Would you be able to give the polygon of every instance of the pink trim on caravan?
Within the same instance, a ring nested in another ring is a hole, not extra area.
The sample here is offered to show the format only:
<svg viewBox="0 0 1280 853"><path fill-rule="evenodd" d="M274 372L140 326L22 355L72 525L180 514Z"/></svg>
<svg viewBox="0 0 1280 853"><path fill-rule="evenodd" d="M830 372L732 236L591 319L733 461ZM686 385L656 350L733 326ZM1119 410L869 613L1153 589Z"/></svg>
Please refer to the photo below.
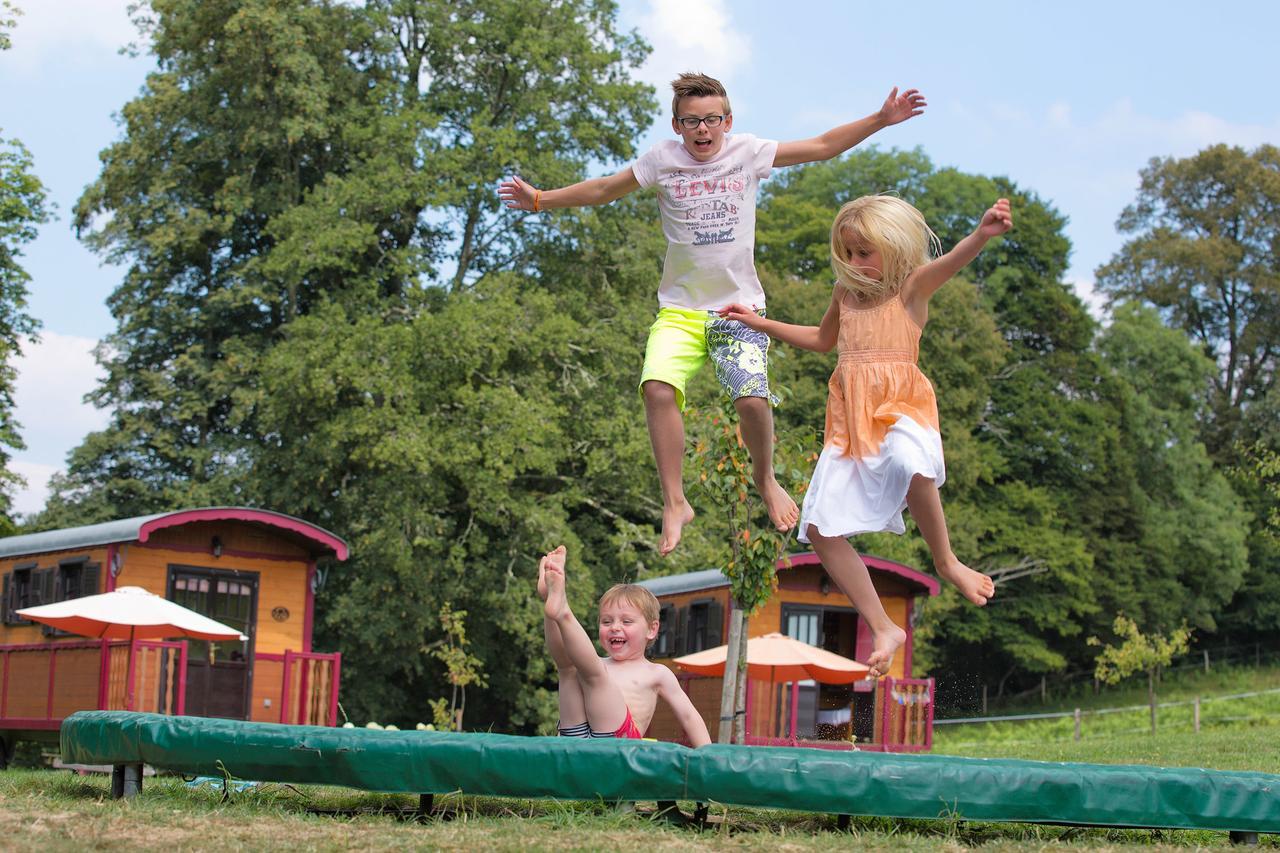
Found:
<svg viewBox="0 0 1280 853"><path fill-rule="evenodd" d="M873 569L897 576L909 582L926 588L930 597L940 593L940 582L935 578L897 562L864 554L859 554L869 569ZM815 565L821 565L821 560L816 553L809 552L787 557L792 567ZM784 568L784 560L779 560L777 566L780 569Z"/></svg>
<svg viewBox="0 0 1280 853"><path fill-rule="evenodd" d="M253 522L291 531L334 552L335 557L342 562L348 557L347 546L342 540L320 528L290 516L265 510L217 507L174 512L144 523L139 530L138 541L145 543L152 533L162 529L202 521L235 520Z"/></svg>

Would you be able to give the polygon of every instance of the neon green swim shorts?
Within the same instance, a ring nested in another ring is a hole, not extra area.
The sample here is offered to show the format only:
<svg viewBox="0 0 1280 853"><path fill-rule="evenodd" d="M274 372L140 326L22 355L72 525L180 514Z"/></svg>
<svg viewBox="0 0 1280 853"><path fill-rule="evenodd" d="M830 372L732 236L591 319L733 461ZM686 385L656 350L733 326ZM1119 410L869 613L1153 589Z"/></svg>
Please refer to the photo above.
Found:
<svg viewBox="0 0 1280 853"><path fill-rule="evenodd" d="M688 381L710 356L715 366L717 379L734 400L744 397L762 397L777 405L778 399L768 391L767 357L770 340L767 334L752 329L738 321L722 318L712 311L661 307L650 330L640 385L654 379L675 387L679 409L685 409L685 389Z"/></svg>

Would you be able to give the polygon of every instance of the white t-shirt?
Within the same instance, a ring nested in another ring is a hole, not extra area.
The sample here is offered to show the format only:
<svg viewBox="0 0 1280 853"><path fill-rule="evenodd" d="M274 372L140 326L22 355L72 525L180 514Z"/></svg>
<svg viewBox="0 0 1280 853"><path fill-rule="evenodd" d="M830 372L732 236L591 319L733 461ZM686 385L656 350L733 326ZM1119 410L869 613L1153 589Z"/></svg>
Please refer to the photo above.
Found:
<svg viewBox="0 0 1280 853"><path fill-rule="evenodd" d="M746 134L727 134L720 152L710 161L698 162L678 140L666 140L654 146L633 164L633 172L641 187L657 185L663 229L668 245L658 297L660 306L713 311L735 302L763 309L765 297L754 266L755 207L759 182L770 175L778 143Z"/></svg>

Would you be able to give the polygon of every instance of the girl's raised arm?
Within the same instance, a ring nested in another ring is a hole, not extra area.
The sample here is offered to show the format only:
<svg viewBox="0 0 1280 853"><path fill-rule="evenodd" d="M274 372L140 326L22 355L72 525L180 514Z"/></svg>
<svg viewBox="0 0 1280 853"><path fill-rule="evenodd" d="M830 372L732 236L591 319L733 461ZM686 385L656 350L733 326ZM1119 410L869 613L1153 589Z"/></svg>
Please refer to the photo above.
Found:
<svg viewBox="0 0 1280 853"><path fill-rule="evenodd" d="M818 352L829 352L837 343L839 327L839 291L837 287L819 326L804 326L780 322L761 316L751 309L736 303L720 310L720 316L740 321L747 326L767 334L772 338L800 348Z"/></svg>
<svg viewBox="0 0 1280 853"><path fill-rule="evenodd" d="M927 316L928 301L937 290L978 255L991 238L1008 232L1012 227L1012 217L1008 199L1001 198L992 207L985 211L979 224L972 233L965 237L948 252L912 272L903 285L902 298L910 313L922 325Z"/></svg>

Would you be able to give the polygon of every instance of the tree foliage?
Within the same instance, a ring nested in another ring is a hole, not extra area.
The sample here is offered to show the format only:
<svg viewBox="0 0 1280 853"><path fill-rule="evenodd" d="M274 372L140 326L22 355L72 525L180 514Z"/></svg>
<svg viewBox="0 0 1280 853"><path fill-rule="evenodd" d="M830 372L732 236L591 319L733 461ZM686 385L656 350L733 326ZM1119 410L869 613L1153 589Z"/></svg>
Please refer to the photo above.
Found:
<svg viewBox="0 0 1280 853"><path fill-rule="evenodd" d="M11 451L25 448L14 414L13 390L17 377L13 361L21 354L23 341L34 341L40 323L26 310L30 276L20 263L24 246L36 238L38 226L48 221L51 215L44 186L35 174L32 156L19 140L0 138L0 535L13 532L12 509L12 490L22 482L21 477L10 469ZM5 0L0 5L0 51L11 47L10 31L21 11Z"/></svg>
<svg viewBox="0 0 1280 853"><path fill-rule="evenodd" d="M1122 212L1116 227L1130 238L1111 261L1098 270L1098 287L1116 299L1137 299L1158 309L1170 324L1183 330L1216 364L1210 413L1203 437L1217 460L1226 462L1236 439L1252 440L1241 432L1245 411L1275 387L1280 324L1280 149L1264 144L1251 152L1219 143L1187 158L1153 158L1143 171L1136 201Z"/></svg>
<svg viewBox="0 0 1280 853"><path fill-rule="evenodd" d="M123 109L124 138L103 153L104 171L77 204L77 221L89 245L128 271L108 302L118 325L99 352L108 375L92 399L112 412L111 424L76 451L43 524L122 514L247 495L246 461L264 437L258 425L259 356L279 343L284 326L327 305L402 322L429 307L433 289L511 263L527 220L498 214L492 181L517 163L559 179L579 174L588 160L626 156L651 103L650 89L625 77L646 49L636 37L616 32L610 2L378 2L363 8L312 0L157 0L142 21L158 63L142 94Z"/></svg>
<svg viewBox="0 0 1280 853"><path fill-rule="evenodd" d="M1137 623L1123 614L1117 614L1112 629L1120 641L1118 645L1105 645L1096 658L1095 677L1104 683L1115 684L1134 673L1141 672L1147 675L1151 733L1155 735L1157 724L1156 682L1161 670L1169 665L1174 657L1188 650L1192 632L1186 625L1173 629L1169 634L1145 634L1139 630ZM1102 645L1096 637L1089 637L1090 645Z"/></svg>

